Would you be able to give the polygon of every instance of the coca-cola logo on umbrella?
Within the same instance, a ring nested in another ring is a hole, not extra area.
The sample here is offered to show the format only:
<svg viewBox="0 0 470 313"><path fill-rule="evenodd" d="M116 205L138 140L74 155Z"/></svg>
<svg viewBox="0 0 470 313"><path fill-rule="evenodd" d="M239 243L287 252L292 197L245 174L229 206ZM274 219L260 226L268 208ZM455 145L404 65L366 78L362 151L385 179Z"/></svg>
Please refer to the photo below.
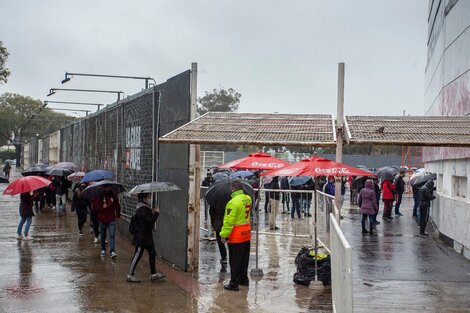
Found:
<svg viewBox="0 0 470 313"><path fill-rule="evenodd" d="M255 161L250 164L254 167L265 168L270 168L275 169L284 167L284 164L272 162L270 163L263 163Z"/></svg>
<svg viewBox="0 0 470 313"><path fill-rule="evenodd" d="M276 175L281 176L288 176L294 173L300 169L298 168L289 168L287 169L282 169L276 172Z"/></svg>
<svg viewBox="0 0 470 313"><path fill-rule="evenodd" d="M323 169L319 168L315 168L315 172L319 174L327 174L325 175L334 174L347 174L351 172L346 168L327 168Z"/></svg>

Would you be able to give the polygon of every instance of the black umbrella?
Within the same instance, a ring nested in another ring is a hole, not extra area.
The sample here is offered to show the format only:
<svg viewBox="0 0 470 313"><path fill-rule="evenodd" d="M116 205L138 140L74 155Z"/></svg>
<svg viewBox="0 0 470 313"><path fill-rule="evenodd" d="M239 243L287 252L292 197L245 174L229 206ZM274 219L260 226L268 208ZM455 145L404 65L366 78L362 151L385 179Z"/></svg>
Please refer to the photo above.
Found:
<svg viewBox="0 0 470 313"><path fill-rule="evenodd" d="M412 186L414 186L418 187L423 185L429 181L434 180L436 180L437 177L436 174L426 174L426 175L418 177L412 182L411 181Z"/></svg>
<svg viewBox="0 0 470 313"><path fill-rule="evenodd" d="M65 168L56 167L52 167L46 172L44 173L51 176L59 176L64 177L69 175L73 173L73 171L69 169Z"/></svg>
<svg viewBox="0 0 470 313"><path fill-rule="evenodd" d="M248 195L252 198L254 204L254 190L250 183L246 181L240 180L225 180L217 182L213 185L207 190L205 198L209 205L221 210L225 210L226 204L230 201L231 197L231 183L235 181L241 181L244 193Z"/></svg>
<svg viewBox="0 0 470 313"><path fill-rule="evenodd" d="M227 179L229 176L230 172L225 171L223 172L218 172L212 175L213 178L216 183L217 181Z"/></svg>
<svg viewBox="0 0 470 313"><path fill-rule="evenodd" d="M378 178L383 179L387 179L393 181L394 177L398 172L399 174L399 169L392 167L386 167L382 168L376 173Z"/></svg>
<svg viewBox="0 0 470 313"><path fill-rule="evenodd" d="M94 183L83 190L83 195L88 199L92 199L96 197L101 195L105 187L112 187L112 189L113 193L118 194L125 191L125 190L124 186L120 183L114 181L104 180Z"/></svg>
<svg viewBox="0 0 470 313"><path fill-rule="evenodd" d="M0 172L0 183L9 183L9 181L3 173L4 172Z"/></svg>
<svg viewBox="0 0 470 313"><path fill-rule="evenodd" d="M354 189L359 190L359 189L364 187L365 181L369 178L366 176L357 176L352 183L352 189Z"/></svg>
<svg viewBox="0 0 470 313"><path fill-rule="evenodd" d="M22 172L23 177L24 176L28 176L41 174L45 173L51 169L49 166L41 163L38 163L28 168Z"/></svg>

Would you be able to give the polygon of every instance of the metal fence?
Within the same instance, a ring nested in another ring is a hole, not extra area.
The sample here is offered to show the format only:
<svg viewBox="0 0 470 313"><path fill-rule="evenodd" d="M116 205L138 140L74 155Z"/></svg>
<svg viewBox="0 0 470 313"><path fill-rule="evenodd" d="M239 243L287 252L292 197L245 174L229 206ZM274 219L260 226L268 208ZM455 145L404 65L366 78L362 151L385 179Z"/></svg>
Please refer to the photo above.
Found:
<svg viewBox="0 0 470 313"><path fill-rule="evenodd" d="M349 313L353 312L353 293L352 289L353 285L352 276L352 249L345 237L334 215L330 212L330 230L331 267L332 283L333 312L345 313Z"/></svg>
<svg viewBox="0 0 470 313"><path fill-rule="evenodd" d="M182 190L158 196L154 201L162 206L157 229L155 233L157 250L162 257L182 270L188 269L188 236L189 144L160 145L157 138L190 121L190 89L191 71L188 70L167 80L167 81L106 107L92 115L78 120L41 140L41 151L36 142L28 144L28 159L52 164L61 161L73 162L86 171L101 169L112 171L116 179L128 190L137 185L154 180L175 182ZM125 194L120 194L123 219L118 224L118 228L124 235L128 235L126 218L132 216L136 207L136 198Z"/></svg>

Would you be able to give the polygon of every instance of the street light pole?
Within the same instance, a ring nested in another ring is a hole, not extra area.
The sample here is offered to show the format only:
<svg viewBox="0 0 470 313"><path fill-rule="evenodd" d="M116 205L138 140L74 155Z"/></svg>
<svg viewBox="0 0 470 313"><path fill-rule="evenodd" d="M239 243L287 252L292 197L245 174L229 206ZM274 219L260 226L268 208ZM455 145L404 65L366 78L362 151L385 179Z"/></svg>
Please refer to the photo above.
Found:
<svg viewBox="0 0 470 313"><path fill-rule="evenodd" d="M65 74L65 78L66 79L62 80L62 84L66 83L66 82L70 81L71 77L76 76L100 77L107 78L131 79L134 79L145 80L145 89L148 89L149 81L151 80L156 84L156 80L150 77L129 76L115 75L94 74L84 73L78 73L66 72Z"/></svg>

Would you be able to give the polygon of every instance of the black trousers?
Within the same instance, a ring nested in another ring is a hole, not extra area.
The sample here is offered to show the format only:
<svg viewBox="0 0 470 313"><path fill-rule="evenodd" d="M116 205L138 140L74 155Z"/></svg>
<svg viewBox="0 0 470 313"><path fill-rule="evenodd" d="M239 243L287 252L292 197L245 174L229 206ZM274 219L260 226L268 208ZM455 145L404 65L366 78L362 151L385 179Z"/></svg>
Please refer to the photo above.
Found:
<svg viewBox="0 0 470 313"><path fill-rule="evenodd" d="M221 241L220 230L218 231L216 231L216 237L219 250L221 257L221 259L227 259L227 252L225 244Z"/></svg>
<svg viewBox="0 0 470 313"><path fill-rule="evenodd" d="M156 273L156 264L155 266L156 258L156 252L154 246L136 246L134 255L131 260L130 268L129 269L129 273L130 275L134 275L138 263L142 257L145 249L148 251L149 259L150 271L151 275Z"/></svg>
<svg viewBox="0 0 470 313"><path fill-rule="evenodd" d="M99 236L99 227L98 214L95 210L91 210L90 213L90 218L92 225L94 233L95 238L98 238Z"/></svg>
<svg viewBox="0 0 470 313"><path fill-rule="evenodd" d="M83 230L83 227L87 219L87 210L85 207L84 209L76 208L77 220L78 227L80 232L84 231Z"/></svg>
<svg viewBox="0 0 470 313"><path fill-rule="evenodd" d="M248 281L248 277L247 273L249 261L250 251L250 240L242 243L228 243L229 253L229 260L231 271L231 277L230 284L234 286L238 286L240 282Z"/></svg>
<svg viewBox="0 0 470 313"><path fill-rule="evenodd" d="M419 222L420 228L420 233L423 234L425 233L425 230L427 223L429 212L429 207L427 206L420 206L420 224Z"/></svg>

